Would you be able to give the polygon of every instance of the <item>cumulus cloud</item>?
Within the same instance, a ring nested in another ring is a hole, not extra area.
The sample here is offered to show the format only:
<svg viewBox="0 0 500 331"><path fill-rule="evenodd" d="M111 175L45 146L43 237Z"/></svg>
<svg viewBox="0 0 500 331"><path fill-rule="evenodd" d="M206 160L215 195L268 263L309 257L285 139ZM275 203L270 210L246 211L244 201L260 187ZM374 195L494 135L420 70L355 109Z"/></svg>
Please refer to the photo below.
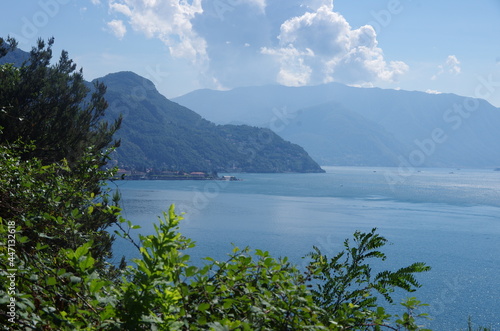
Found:
<svg viewBox="0 0 500 331"><path fill-rule="evenodd" d="M342 15L333 11L333 1L315 1L316 5L322 4L316 10L287 20L281 25L279 37L279 48L262 48L261 53L274 56L280 62L280 69L277 80L281 83L287 85L299 85L314 84L337 81L349 84L366 84L377 80L388 81L394 81L408 70L408 65L400 61L392 61L388 63L384 58L382 49L378 47L375 29L368 25L353 29Z"/></svg>
<svg viewBox="0 0 500 331"><path fill-rule="evenodd" d="M277 77L278 83L289 86L299 86L306 85L310 80L312 68L304 63L306 58L315 56L313 52L310 48L302 52L298 50L291 44L285 48L276 49L262 48L261 53L279 57L282 65Z"/></svg>
<svg viewBox="0 0 500 331"><path fill-rule="evenodd" d="M122 14L128 18L128 22L133 29L143 33L149 38L158 38L169 48L170 54L174 57L188 59L195 63L202 64L208 60L206 49L207 49L207 42L194 31L191 21L197 14L204 13L201 4L201 0L186 1L172 0L109 0L109 7L112 12Z"/></svg>
<svg viewBox="0 0 500 331"><path fill-rule="evenodd" d="M123 39L127 31L123 21L119 20L113 20L109 22L108 21L107 26L110 32L114 34L118 39Z"/></svg>
<svg viewBox="0 0 500 331"><path fill-rule="evenodd" d="M449 55L445 61L444 64L438 66L438 72L430 78L433 80L435 80L440 76L446 73L449 74L453 75L457 75L461 73L461 69L460 62L455 55Z"/></svg>

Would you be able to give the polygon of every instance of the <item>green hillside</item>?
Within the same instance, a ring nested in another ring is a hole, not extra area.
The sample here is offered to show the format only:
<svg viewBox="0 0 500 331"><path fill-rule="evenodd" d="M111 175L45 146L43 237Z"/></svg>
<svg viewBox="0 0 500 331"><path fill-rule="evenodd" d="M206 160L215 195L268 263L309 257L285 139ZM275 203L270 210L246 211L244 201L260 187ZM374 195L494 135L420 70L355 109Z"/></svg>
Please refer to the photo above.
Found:
<svg viewBox="0 0 500 331"><path fill-rule="evenodd" d="M107 119L115 119L121 114L123 118L122 126L116 137L121 139L121 145L113 156L120 167L142 171L148 168L169 170L230 172L323 172L318 164L312 160L303 148L284 140L270 130L244 125L217 125L204 119L196 113L167 99L158 92L152 82L132 72L119 72L97 79L107 86L106 98L109 104Z"/></svg>

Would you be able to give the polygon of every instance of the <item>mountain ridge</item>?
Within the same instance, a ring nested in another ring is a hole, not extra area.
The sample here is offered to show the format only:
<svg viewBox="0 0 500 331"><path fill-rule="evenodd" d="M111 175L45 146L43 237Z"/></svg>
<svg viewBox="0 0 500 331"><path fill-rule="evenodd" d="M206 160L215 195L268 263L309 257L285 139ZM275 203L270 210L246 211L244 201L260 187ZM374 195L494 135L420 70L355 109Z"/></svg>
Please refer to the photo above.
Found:
<svg viewBox="0 0 500 331"><path fill-rule="evenodd" d="M144 171L151 170L160 171L164 170L224 172L325 172L300 146L286 141L270 130L245 125L237 126L220 126L206 120L193 111L174 102L159 93L151 81L130 71L109 74L85 83L92 92L94 81L103 82L107 87L105 98L109 105L104 120L111 121L123 115L122 127L114 137L121 139L121 146L111 155L113 164L123 168ZM11 63L19 67L29 58L29 53L17 48L0 59L0 64Z"/></svg>
<svg viewBox="0 0 500 331"><path fill-rule="evenodd" d="M172 100L187 106L208 119L218 123L236 122L275 128L271 119L277 112L282 114L284 124L275 131L284 138L304 147L316 161L324 165L400 166L403 160L416 166L433 167L477 167L484 168L497 167L500 163L500 135L494 127L500 126L500 110L482 99L465 97L450 93L434 94L417 91L394 90L377 88L360 88L347 86L339 83L330 83L321 85L297 87L273 86L242 88L226 91L197 90ZM354 133L364 126L372 133L356 139L351 135L335 135L331 132L345 130L333 120L333 116L341 116ZM422 142L432 141L433 132L442 134L443 141L435 143L431 150L421 150ZM320 132L314 125L303 125L309 122L322 123ZM380 157L362 156L367 150ZM468 104L475 107L473 111L465 111ZM373 146L364 149L359 146Z"/></svg>
<svg viewBox="0 0 500 331"><path fill-rule="evenodd" d="M116 159L123 167L158 168L173 170L233 172L324 172L300 146L287 142L270 130L244 125L217 125L203 118L195 112L168 99L159 93L152 82L132 72L117 72L95 79L107 85L106 98L109 104L108 119L113 119L122 114L124 123L116 136L122 140L122 146L116 151Z"/></svg>

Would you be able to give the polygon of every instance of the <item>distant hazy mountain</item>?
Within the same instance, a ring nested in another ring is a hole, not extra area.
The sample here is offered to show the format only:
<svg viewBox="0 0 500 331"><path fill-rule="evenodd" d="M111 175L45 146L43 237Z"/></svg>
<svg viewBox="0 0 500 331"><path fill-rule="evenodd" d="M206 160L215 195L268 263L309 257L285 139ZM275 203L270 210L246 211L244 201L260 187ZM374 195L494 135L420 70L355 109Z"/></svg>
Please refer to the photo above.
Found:
<svg viewBox="0 0 500 331"><path fill-rule="evenodd" d="M175 170L269 172L319 172L323 171L302 148L283 139L270 130L244 125L217 125L206 120L194 112L167 99L158 92L152 82L131 72L119 72L97 79L107 86L106 98L110 106L107 111L108 117L113 118L123 114L122 128L116 133L122 142L117 151L116 158L121 166L135 168L155 167Z"/></svg>
<svg viewBox="0 0 500 331"><path fill-rule="evenodd" d="M458 167L499 167L500 160L500 110L483 100L468 98L452 94L429 94L423 92L350 87L336 83L317 86L297 87L272 86L238 88L228 91L198 90L172 100L192 109L206 118L217 123L243 123L268 127L287 139L304 147L314 159L324 165L394 165L409 164L413 166Z"/></svg>
<svg viewBox="0 0 500 331"><path fill-rule="evenodd" d="M344 108L343 106L336 103L328 103L322 105L306 108L296 113L288 125L276 126L280 135L291 141L299 141L306 150L319 163L325 165L355 165L359 166L374 165L392 166L398 162L397 155L404 152L400 143L380 125Z"/></svg>

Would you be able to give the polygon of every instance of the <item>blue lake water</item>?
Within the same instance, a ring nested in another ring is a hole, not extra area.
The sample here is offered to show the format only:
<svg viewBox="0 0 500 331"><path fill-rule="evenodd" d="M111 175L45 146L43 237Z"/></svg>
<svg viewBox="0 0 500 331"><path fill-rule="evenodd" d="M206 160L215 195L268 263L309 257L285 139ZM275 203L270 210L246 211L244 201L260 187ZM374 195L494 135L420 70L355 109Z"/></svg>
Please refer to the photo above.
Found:
<svg viewBox="0 0 500 331"><path fill-rule="evenodd" d="M115 181L121 193L124 217L141 226L140 232L146 235L153 232L153 222L174 203L178 212L186 212L180 231L197 242L197 247L189 253L196 264L204 257L209 256L219 259L225 259L233 243L239 247L248 246L270 251L274 257L287 256L298 265L304 265L303 257L316 245L325 253L333 255L342 249L343 239L351 237L355 230L370 231L374 226L392 244L383 248L388 257L381 267L385 269L394 269L419 261L425 262L432 267L431 272L417 276L423 287L415 293L402 293L400 297L413 296L431 305L424 309L433 319L421 323L436 330L465 330L468 316L473 317L473 322L500 330L500 172L489 170L449 169L424 169L409 171L393 168L325 167L326 174L233 174L243 181ZM134 248L120 239L115 245L115 256L134 256Z"/></svg>

